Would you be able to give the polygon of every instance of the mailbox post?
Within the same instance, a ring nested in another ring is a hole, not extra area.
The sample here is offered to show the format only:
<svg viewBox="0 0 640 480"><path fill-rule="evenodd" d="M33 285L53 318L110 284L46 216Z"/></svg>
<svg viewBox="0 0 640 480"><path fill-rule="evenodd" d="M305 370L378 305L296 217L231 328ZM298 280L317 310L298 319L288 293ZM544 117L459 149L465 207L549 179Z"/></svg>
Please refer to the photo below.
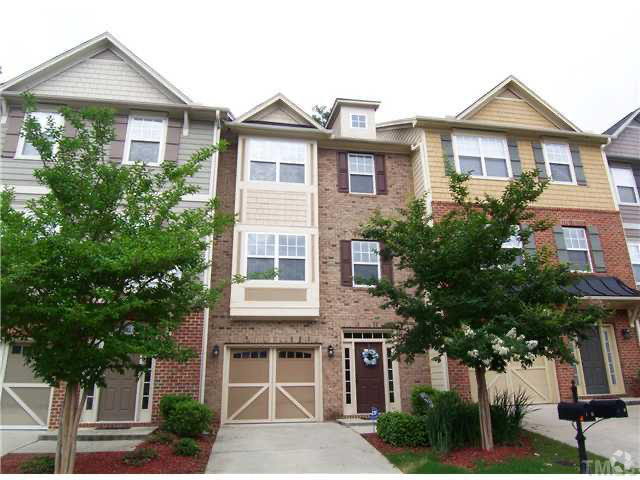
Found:
<svg viewBox="0 0 640 480"><path fill-rule="evenodd" d="M580 470L580 474L585 474L589 473L588 468L588 461L585 442L586 438L583 431L582 424L582 420L579 418L576 422L576 429L577 433L576 438L578 444L579 458ZM577 387L573 379L571 389L574 403L578 403L578 396Z"/></svg>

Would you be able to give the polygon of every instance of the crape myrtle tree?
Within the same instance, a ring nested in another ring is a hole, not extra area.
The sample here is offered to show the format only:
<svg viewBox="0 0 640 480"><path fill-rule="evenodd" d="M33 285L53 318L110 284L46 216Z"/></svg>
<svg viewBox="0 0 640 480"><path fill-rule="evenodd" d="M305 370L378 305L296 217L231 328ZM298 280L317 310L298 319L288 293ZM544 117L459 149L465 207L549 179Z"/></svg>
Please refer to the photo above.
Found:
<svg viewBox="0 0 640 480"><path fill-rule="evenodd" d="M26 361L36 375L54 387L63 387L65 392L56 453L55 473L72 473L74 468L76 435L87 392L95 385L104 387L106 371L143 373L146 364L138 358L152 358L185 361L195 353L177 343L173 335L187 314L213 304L219 298L221 286L207 288L200 278L208 265L205 253L209 242L233 222L233 217L216 211L217 202L212 200L205 207L182 210L176 208L183 197L197 191L188 181L215 152L224 148L224 142L201 149L185 163L166 161L153 170L141 164L123 166L107 160L104 150L114 138L113 111L104 108L60 109L65 123L74 127L76 134L69 136L49 118L47 126L40 126L33 114L36 99L26 95L23 136L39 153L43 165L33 173L41 185L48 188L49 193L28 202L23 212L12 208L13 191L2 191L0 204L2 250L0 255L2 315L1 336L3 342L25 342L31 346L25 350Z"/></svg>
<svg viewBox="0 0 640 480"><path fill-rule="evenodd" d="M394 258L400 269L406 272L406 279L393 284L383 280L370 290L371 295L385 299L381 308L393 309L402 319L394 325L395 355L404 354L410 361L417 354L436 352L438 362L445 355L474 370L477 382L482 449L493 450L489 396L486 381L487 371L504 372L510 362L519 362L523 368L531 367L536 358L540 356L567 362L575 362L568 339L581 337L587 327L603 319L608 313L603 308L582 303L567 288L577 279L567 266L551 260L551 252L544 248L531 255L523 247L535 233L548 229L551 225L543 219L537 219L529 208L545 190L548 181L539 180L536 171L531 171L508 183L500 197L471 198L466 183L469 176L450 172L450 191L456 207L436 221L427 211L424 199L415 199L395 217L386 218L376 213L361 230L364 238L381 242L384 246L380 253L383 258ZM513 239L512 245L519 248L503 248L503 243Z"/></svg>

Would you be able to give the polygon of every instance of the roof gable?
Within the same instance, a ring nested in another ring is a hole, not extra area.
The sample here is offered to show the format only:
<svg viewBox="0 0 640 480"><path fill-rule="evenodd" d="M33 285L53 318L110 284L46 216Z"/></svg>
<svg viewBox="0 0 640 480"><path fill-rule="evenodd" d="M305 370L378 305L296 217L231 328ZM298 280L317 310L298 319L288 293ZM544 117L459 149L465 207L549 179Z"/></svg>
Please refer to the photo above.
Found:
<svg viewBox="0 0 640 480"><path fill-rule="evenodd" d="M282 94L279 93L250 110L236 119L236 123L258 123L290 126L323 130L322 126L318 124L315 120L295 104Z"/></svg>
<svg viewBox="0 0 640 480"><path fill-rule="evenodd" d="M631 124L635 124L636 126L640 124L640 107L626 115L621 119L602 133L609 135L615 138L628 126Z"/></svg>
<svg viewBox="0 0 640 480"><path fill-rule="evenodd" d="M580 129L542 99L514 76L510 76L456 116L457 120L483 120L500 123L518 124L543 128L552 128L577 132L581 131Z"/></svg>

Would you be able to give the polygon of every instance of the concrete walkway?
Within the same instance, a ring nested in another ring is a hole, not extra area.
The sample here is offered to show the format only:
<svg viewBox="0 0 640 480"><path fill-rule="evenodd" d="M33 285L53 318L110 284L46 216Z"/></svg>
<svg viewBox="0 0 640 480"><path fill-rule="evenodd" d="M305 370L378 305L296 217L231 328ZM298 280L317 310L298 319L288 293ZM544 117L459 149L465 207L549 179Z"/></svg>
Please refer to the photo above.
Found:
<svg viewBox="0 0 640 480"><path fill-rule="evenodd" d="M43 431L35 430L0 430L0 456L1 456L14 451L26 445L36 442Z"/></svg>
<svg viewBox="0 0 640 480"><path fill-rule="evenodd" d="M607 419L595 425L585 433L587 450L609 459L618 451L626 452L630 454L635 465L640 469L640 405L630 405L628 408L629 418ZM576 433L570 422L558 420L557 405L538 405L534 407L537 411L530 413L525 419L525 427L529 430L562 442L575 447L577 443L575 439ZM625 462L621 458L621 463Z"/></svg>
<svg viewBox="0 0 640 480"><path fill-rule="evenodd" d="M333 422L309 424L305 423L234 425L228 425L221 428L213 447L206 473L344 473L384 473L397 474L401 472L390 464L382 455L357 433L351 429Z"/></svg>

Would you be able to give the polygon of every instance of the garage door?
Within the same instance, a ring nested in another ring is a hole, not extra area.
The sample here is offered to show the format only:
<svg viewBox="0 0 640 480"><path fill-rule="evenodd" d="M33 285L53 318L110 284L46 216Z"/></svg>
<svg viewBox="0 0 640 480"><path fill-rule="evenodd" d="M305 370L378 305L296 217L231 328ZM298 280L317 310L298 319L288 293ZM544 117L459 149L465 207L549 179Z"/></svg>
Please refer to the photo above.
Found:
<svg viewBox="0 0 640 480"><path fill-rule="evenodd" d="M226 423L313 421L319 420L321 410L320 401L319 379L320 373L318 348L304 347L266 347L262 348L250 347L233 347L227 349L225 357L227 362L223 412L223 418Z"/></svg>
<svg viewBox="0 0 640 480"><path fill-rule="evenodd" d="M554 362L542 357L538 357L532 367L525 369L517 362L512 363L504 374L499 374L492 372L487 372L487 385L491 399L497 392L506 391L512 393L522 391L526 392L531 402L536 404L553 403L558 403L558 390ZM477 401L477 387L474 370L470 370L470 378L472 397L474 401Z"/></svg>

